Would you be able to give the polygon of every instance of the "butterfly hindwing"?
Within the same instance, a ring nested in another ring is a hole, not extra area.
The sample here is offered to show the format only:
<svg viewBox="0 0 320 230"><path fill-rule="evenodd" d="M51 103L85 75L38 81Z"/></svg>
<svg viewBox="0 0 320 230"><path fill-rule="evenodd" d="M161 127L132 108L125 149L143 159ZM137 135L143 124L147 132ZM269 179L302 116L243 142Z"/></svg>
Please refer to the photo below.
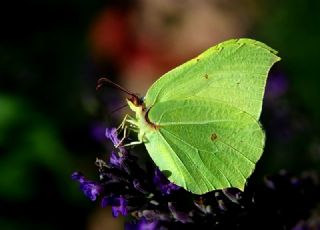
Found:
<svg viewBox="0 0 320 230"><path fill-rule="evenodd" d="M190 99L188 100L177 100L167 101L154 105L150 110L148 114L148 119L159 127L155 130L145 134L146 140L145 145L150 155L156 164L160 169L171 173L168 178L174 183L181 186L194 193L201 194L216 189L221 189L227 187L236 187L243 189L246 180L253 171L255 164L262 154L264 143L264 134L258 122L249 114L235 107L211 100L200 100Z"/></svg>

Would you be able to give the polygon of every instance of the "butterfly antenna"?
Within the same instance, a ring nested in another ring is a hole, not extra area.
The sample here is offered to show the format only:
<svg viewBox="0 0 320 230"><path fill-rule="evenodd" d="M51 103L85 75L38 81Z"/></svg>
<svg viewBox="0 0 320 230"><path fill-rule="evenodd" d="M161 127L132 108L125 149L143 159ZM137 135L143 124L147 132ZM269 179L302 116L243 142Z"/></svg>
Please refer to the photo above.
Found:
<svg viewBox="0 0 320 230"><path fill-rule="evenodd" d="M102 89L100 88L105 85L110 86L123 92L132 97L127 99L133 103L133 104L137 106L141 106L143 104L143 100L137 96L137 95L133 93L121 86L115 83L107 78L100 78L97 83L96 90Z"/></svg>
<svg viewBox="0 0 320 230"><path fill-rule="evenodd" d="M125 104L121 106L111 112L113 114L118 111L126 107L127 106L129 105L127 104Z"/></svg>
<svg viewBox="0 0 320 230"><path fill-rule="evenodd" d="M100 78L97 83L96 90L100 90L103 86L106 86L104 85L110 86L119 90L131 96L136 96L128 90L123 87L119 85L107 78Z"/></svg>

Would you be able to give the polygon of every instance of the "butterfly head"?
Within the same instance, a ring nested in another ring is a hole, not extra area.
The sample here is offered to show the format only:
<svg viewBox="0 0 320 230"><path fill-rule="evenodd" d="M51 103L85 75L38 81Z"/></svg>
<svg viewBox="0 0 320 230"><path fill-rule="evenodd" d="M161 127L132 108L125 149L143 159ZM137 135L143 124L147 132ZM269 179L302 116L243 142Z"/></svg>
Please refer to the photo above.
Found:
<svg viewBox="0 0 320 230"><path fill-rule="evenodd" d="M135 94L131 92L123 87L119 85L107 78L100 78L98 81L96 89L98 90L103 86L105 85L110 86L119 90L125 93L129 96L131 97L127 98L127 102L130 108L137 113L139 111L141 112L145 110L144 101L144 99L139 97Z"/></svg>
<svg viewBox="0 0 320 230"><path fill-rule="evenodd" d="M131 97L127 98L127 102L131 110L132 110L137 113L138 111L140 112L145 110L145 108L144 104L143 99L138 97L138 96L134 94L130 94Z"/></svg>

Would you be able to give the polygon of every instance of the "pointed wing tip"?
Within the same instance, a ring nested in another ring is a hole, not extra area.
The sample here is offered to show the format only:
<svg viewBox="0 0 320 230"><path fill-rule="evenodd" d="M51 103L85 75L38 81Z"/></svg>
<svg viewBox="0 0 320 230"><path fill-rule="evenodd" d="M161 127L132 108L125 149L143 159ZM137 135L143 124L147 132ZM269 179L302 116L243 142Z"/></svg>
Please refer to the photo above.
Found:
<svg viewBox="0 0 320 230"><path fill-rule="evenodd" d="M267 50L273 54L277 55L278 53L278 51L272 48L266 44L262 42L249 38L240 38L242 39L238 39L238 42L244 43L251 44L258 46Z"/></svg>
<svg viewBox="0 0 320 230"><path fill-rule="evenodd" d="M257 47L263 48L267 50L271 53L277 56L277 59L276 61L280 61L282 59L276 55L278 54L278 51L272 48L264 43L254 39L250 38L233 38L235 39L230 39L225 41L220 44L223 46L232 43L245 44L259 46Z"/></svg>

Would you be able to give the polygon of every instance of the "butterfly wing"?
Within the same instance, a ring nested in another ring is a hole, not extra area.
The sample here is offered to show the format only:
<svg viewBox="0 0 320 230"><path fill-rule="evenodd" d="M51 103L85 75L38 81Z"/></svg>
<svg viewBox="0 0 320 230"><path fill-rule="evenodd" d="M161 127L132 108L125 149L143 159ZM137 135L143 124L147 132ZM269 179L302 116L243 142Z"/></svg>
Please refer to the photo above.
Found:
<svg viewBox="0 0 320 230"><path fill-rule="evenodd" d="M234 39L222 43L209 49L195 58L178 67L167 73L154 83L148 91L145 98L145 103L147 107L152 107L154 104L170 100L193 99L211 99L218 100L235 107L250 114L258 120L261 111L263 95L267 77L269 70L274 63L281 59L275 55L276 51L262 43L251 39Z"/></svg>
<svg viewBox="0 0 320 230"><path fill-rule="evenodd" d="M237 108L218 101L210 100L204 100L189 99L185 100L175 100L167 101L155 104L148 113L148 117L151 122L157 125L158 129L145 133L146 140L145 145L151 157L160 170L170 172L168 178L172 182L196 194L202 194L216 189L220 189L228 187L236 187L243 189L246 180L252 172L255 166L262 153L264 145L264 133L259 124L250 114L242 111Z"/></svg>

